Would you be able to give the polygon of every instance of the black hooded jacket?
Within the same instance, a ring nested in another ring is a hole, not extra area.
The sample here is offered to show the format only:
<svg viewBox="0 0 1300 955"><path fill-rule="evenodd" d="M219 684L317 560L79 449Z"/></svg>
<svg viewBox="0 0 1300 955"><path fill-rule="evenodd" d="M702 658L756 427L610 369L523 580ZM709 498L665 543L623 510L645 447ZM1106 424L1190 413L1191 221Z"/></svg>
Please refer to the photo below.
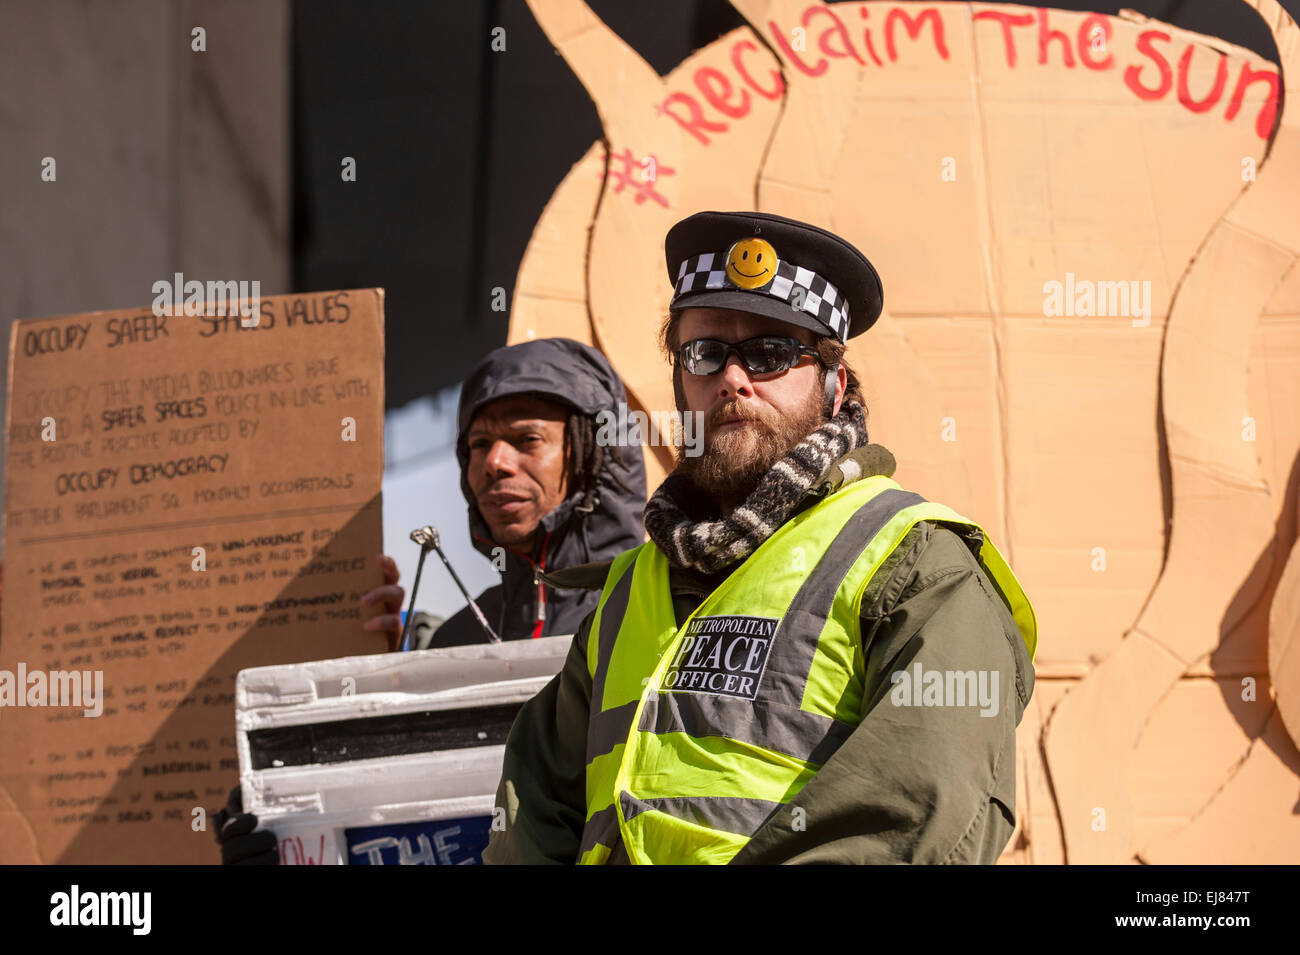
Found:
<svg viewBox="0 0 1300 955"><path fill-rule="evenodd" d="M640 446L621 447L618 461L608 454L595 482L595 498L588 504L580 487L541 520L530 558L505 549L501 584L484 591L476 601L503 640L574 633L598 601L600 591L555 589L536 580L533 569L554 570L612 558L644 541L642 514L645 502L645 476ZM487 404L505 397L531 395L567 405L593 417L603 409L620 416L627 398L621 381L602 352L573 340L551 337L496 349L475 369L462 387L458 415L457 455L461 469L461 485L468 507L470 533L476 549L491 559L496 546L479 511L467 478L468 453L467 432L476 413ZM487 638L467 605L435 631L430 646L438 647L485 642Z"/></svg>

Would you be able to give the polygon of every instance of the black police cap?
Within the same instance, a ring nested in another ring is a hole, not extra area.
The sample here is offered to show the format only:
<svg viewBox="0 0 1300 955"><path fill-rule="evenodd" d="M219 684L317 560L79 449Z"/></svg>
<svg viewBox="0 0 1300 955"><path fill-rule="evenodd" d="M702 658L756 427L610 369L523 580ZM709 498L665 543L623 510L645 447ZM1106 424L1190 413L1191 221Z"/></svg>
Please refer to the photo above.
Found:
<svg viewBox="0 0 1300 955"><path fill-rule="evenodd" d="M693 307L712 307L740 310L764 315L844 341L863 332L877 321L883 306L883 288L877 272L868 259L847 240L816 226L773 214L758 212L701 212L681 220L669 230L665 242L667 271L674 288L670 312Z"/></svg>

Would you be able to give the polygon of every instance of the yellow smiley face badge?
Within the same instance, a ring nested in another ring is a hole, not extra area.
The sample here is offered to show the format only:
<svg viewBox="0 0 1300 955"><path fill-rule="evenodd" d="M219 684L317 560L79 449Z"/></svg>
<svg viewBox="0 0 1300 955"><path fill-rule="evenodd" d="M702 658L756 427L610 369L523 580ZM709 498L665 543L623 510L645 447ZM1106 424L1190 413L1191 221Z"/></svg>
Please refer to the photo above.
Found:
<svg viewBox="0 0 1300 955"><path fill-rule="evenodd" d="M778 264L778 258L771 244L762 239L751 237L735 242L728 251L725 272L730 281L739 288L750 290L759 288L767 284L775 278Z"/></svg>

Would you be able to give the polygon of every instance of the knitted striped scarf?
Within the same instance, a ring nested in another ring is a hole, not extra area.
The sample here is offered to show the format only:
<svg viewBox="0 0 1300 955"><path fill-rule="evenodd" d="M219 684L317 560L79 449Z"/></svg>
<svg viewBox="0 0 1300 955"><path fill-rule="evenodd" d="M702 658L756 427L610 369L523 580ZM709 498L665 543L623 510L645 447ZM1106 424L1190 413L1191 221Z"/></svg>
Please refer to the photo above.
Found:
<svg viewBox="0 0 1300 955"><path fill-rule="evenodd" d="M868 443L868 434L862 405L846 401L838 415L808 435L773 466L739 507L725 518L717 518L717 507L707 500L687 476L671 473L648 500L643 519L649 536L674 565L713 575L745 559L792 516L797 505L817 479L840 457Z"/></svg>

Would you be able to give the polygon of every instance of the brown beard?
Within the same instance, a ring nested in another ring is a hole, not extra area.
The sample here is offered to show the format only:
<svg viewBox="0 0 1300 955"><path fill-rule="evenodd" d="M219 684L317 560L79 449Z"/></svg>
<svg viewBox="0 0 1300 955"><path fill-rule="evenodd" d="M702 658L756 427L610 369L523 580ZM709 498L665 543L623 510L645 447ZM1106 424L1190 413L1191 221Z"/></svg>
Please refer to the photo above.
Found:
<svg viewBox="0 0 1300 955"><path fill-rule="evenodd" d="M696 487L717 502L723 513L728 513L747 499L759 482L781 458L825 422L820 392L818 388L794 414L784 416L733 399L721 405L705 423L705 453L689 458L678 448L676 473L689 477ZM732 416L741 417L747 424L716 435L717 422Z"/></svg>

